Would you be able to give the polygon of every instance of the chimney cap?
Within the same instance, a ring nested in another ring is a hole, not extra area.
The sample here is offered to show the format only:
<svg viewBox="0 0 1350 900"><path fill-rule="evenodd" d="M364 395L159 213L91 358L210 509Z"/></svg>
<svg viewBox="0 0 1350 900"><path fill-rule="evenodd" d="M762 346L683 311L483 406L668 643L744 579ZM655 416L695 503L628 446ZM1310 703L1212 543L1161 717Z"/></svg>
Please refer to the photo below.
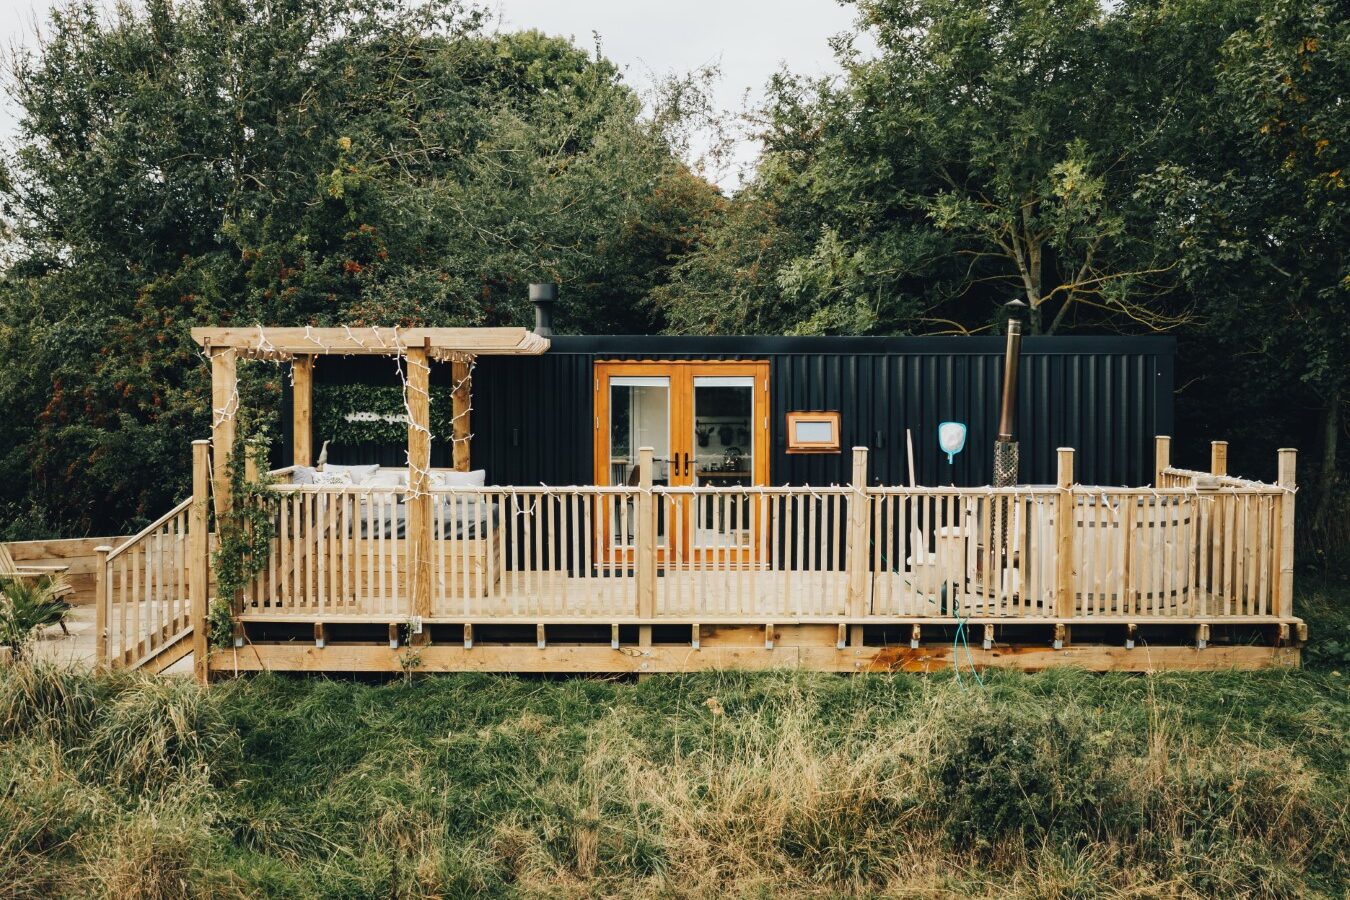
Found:
<svg viewBox="0 0 1350 900"><path fill-rule="evenodd" d="M531 283L529 286L529 298L532 303L549 303L556 302L557 298L557 283L546 282L544 283Z"/></svg>

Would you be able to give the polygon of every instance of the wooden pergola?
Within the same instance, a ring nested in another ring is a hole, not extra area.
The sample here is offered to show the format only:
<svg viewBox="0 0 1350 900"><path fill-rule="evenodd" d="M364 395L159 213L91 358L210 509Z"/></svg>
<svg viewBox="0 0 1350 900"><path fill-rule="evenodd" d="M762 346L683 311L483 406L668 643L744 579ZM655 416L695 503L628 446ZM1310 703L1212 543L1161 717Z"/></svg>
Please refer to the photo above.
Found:
<svg viewBox="0 0 1350 900"><path fill-rule="evenodd" d="M411 585L415 609L430 608L431 498L428 492L430 461L430 362L449 362L453 367L453 464L457 470L468 470L472 363L479 355L539 355L549 350L550 340L524 328L258 327L203 327L190 332L210 360L212 376L212 445L214 489L218 514L231 507L226 467L235 439L239 400L236 367L239 358L290 362L293 368L293 464L312 465L312 391L314 366L318 357L368 355L402 357L406 360L405 403L408 414L408 449L409 475L408 524Z"/></svg>

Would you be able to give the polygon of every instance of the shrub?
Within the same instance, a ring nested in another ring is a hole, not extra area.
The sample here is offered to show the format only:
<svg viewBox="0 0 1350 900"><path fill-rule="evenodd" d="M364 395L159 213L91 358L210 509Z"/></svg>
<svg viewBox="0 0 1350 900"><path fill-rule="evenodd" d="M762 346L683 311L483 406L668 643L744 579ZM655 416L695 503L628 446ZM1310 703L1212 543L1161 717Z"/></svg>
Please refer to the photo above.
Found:
<svg viewBox="0 0 1350 900"><path fill-rule="evenodd" d="M938 716L932 724L926 769L936 794L928 800L943 812L947 835L953 847L990 848L1016 837L1031 841L1075 839L1100 834L1110 819L1102 814L1122 795L1122 785L1112 769L1106 738L1085 717L1071 709L1044 708L1027 703L993 704L978 695L969 702Z"/></svg>
<svg viewBox="0 0 1350 900"><path fill-rule="evenodd" d="M40 734L68 745L83 737L91 727L101 705L106 702L121 679L95 676L86 669L72 666L55 666L43 663L24 662L0 671L0 737Z"/></svg>
<svg viewBox="0 0 1350 900"><path fill-rule="evenodd" d="M201 777L218 784L239 761L241 750L238 734L226 721L213 694L183 679L136 679L131 687L117 695L102 713L89 743L90 760L112 784L129 789L159 789L179 780Z"/></svg>
<svg viewBox="0 0 1350 900"><path fill-rule="evenodd" d="M16 578L0 577L0 646L10 646L16 658L21 657L40 629L50 625L57 625L65 619L69 606L60 596L65 583L63 576L45 576L32 581Z"/></svg>

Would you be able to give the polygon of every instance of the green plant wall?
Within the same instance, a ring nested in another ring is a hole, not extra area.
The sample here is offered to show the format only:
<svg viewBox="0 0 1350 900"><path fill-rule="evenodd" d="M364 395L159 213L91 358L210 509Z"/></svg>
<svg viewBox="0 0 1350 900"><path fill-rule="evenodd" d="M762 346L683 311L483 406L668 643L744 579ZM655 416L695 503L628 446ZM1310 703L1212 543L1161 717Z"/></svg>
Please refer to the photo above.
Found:
<svg viewBox="0 0 1350 900"><path fill-rule="evenodd" d="M331 385L315 384L313 398L316 436L319 441L327 440L337 444L353 444L367 442L398 444L407 440L406 410L401 386L378 386L354 384ZM453 403L451 388L433 386L431 390L430 415L430 428L434 439L450 439L452 435Z"/></svg>

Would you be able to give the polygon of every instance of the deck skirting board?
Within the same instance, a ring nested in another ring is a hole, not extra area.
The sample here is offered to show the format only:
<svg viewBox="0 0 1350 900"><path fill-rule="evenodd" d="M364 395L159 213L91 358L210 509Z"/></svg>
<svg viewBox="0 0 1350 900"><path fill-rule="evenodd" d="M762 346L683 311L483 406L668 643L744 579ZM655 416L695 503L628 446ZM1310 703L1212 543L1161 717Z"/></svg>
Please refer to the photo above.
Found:
<svg viewBox="0 0 1350 900"><path fill-rule="evenodd" d="M928 673L951 669L955 659L962 667L1003 668L1032 671L1055 667L1076 667L1091 671L1227 670L1299 666L1300 649L1290 646L1210 646L1205 648L1165 646L1127 648L1101 645L1073 645L1058 650L1045 647L995 645L988 651L976 644L956 651L950 644L910 647L759 646L694 648L688 645L625 646L615 649L608 645L473 645L440 644L400 650L373 644L328 645L322 648L300 643L256 643L234 650L215 650L210 657L210 671L223 674L263 671L347 672L402 672L407 664L403 653L417 654L416 672L444 672L669 673L720 670L800 669L827 672L895 672Z"/></svg>

